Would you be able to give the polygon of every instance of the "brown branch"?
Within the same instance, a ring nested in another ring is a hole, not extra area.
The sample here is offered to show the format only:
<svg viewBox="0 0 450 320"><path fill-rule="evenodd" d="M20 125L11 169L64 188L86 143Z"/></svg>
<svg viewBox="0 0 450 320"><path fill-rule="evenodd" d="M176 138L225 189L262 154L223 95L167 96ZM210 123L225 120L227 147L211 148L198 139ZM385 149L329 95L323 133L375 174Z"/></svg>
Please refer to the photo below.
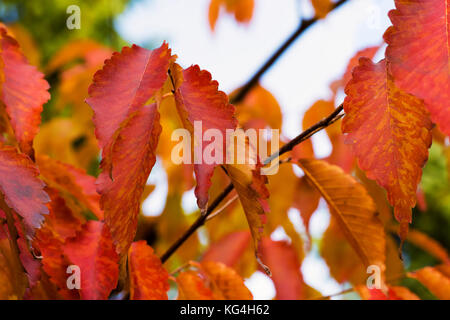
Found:
<svg viewBox="0 0 450 320"><path fill-rule="evenodd" d="M264 64L247 82L239 91L235 96L231 98L230 103L235 104L241 102L252 88L258 83L260 79L264 74L278 59L300 36L320 19L316 17L309 19L302 19L298 28L294 32L272 55ZM336 9L349 0L340 0L334 4L332 10Z"/></svg>
<svg viewBox="0 0 450 320"><path fill-rule="evenodd" d="M290 151L297 145L306 140L316 133L332 124L342 117L341 111L344 109L342 104L327 117L318 122L303 132L286 144L264 161L264 164L267 164L281 155ZM164 263L196 230L204 224L208 217L230 193L235 188L231 182L211 204L208 208L205 214L200 215L197 219L185 233L161 256L161 261Z"/></svg>

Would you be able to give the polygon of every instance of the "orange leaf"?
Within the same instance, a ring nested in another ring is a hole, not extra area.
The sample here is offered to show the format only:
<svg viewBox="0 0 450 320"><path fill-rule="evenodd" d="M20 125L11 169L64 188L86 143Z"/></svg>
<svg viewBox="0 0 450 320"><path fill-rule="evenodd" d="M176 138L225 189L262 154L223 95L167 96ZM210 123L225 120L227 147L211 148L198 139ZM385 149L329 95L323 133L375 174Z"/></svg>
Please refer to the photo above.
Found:
<svg viewBox="0 0 450 320"><path fill-rule="evenodd" d="M218 82L211 79L211 75L207 70L202 70L196 65L181 71L181 67L175 63L171 69L174 82L176 106L183 125L191 134L192 139L194 160L194 170L197 181L195 192L199 208L204 211L208 203L208 191L211 185L211 179L214 169L217 165L225 163L225 151L222 155L218 164L216 160L209 164L203 158L204 150L210 144L202 142L204 132L210 129L214 129L219 130L222 135L222 142L214 141L215 144L226 150L226 129L235 129L237 125L237 121L234 117L234 108L228 101L227 95L223 92L218 90ZM195 121L202 126L198 132L201 136L196 136L194 129ZM196 162L202 160L200 164Z"/></svg>
<svg viewBox="0 0 450 320"><path fill-rule="evenodd" d="M385 236L383 226L375 214L375 205L363 186L357 182L353 177L344 173L339 167L332 165L320 160L314 160L304 159L298 161L308 180L315 186L327 202L331 213L338 223L345 236L353 248L363 261L365 265L378 265L383 271L385 259Z"/></svg>
<svg viewBox="0 0 450 320"><path fill-rule="evenodd" d="M331 217L330 223L323 235L320 244L320 255L325 261L329 269L331 276L338 282L342 284L348 282L349 282L353 285L365 284L368 276L366 269L361 263L356 252L352 247L344 234L341 230L335 218Z"/></svg>
<svg viewBox="0 0 450 320"><path fill-rule="evenodd" d="M263 129L268 126L274 129L281 129L282 123L282 117L281 108L274 96L266 89L257 83L244 98L244 100L236 105L236 116L240 124L245 130L249 128ZM231 98L236 93L234 92L230 94Z"/></svg>
<svg viewBox="0 0 450 320"><path fill-rule="evenodd" d="M208 17L211 30L214 31L217 20L218 19L221 7L225 7L226 11L229 13L234 13L235 19L242 23L248 22L252 19L254 4L254 0L211 0L209 8L209 12Z"/></svg>
<svg viewBox="0 0 450 320"><path fill-rule="evenodd" d="M243 280L234 269L228 267L221 263L212 261L206 261L201 263L201 269L207 276L210 282L212 290L217 299L234 300L252 300L253 296L244 284Z"/></svg>
<svg viewBox="0 0 450 320"><path fill-rule="evenodd" d="M450 135L450 55L449 51L450 43L449 33L450 23L450 8L448 1L436 0L395 0L396 8L389 13L393 26L386 31L384 37L388 45L386 52L386 56L390 63L390 69L398 87L424 100L434 122L438 123L445 134Z"/></svg>
<svg viewBox="0 0 450 320"><path fill-rule="evenodd" d="M285 241L274 241L269 238L263 238L261 246L261 253L263 262L272 270L272 278L277 292L276 299L281 300L299 300L305 298L305 284L300 269L300 261L295 249Z"/></svg>
<svg viewBox="0 0 450 320"><path fill-rule="evenodd" d="M49 86L46 80L43 79L43 74L38 71L35 67L28 64L27 60L22 53L17 42L11 37L7 35L6 29L0 27L0 82L1 94L0 101L5 105L6 111L10 117L11 125L14 130L15 136L21 150L28 155L33 155L32 144L33 140L38 130L41 119L40 115L43 109L43 104L49 100L50 96L48 92Z"/></svg>
<svg viewBox="0 0 450 320"><path fill-rule="evenodd" d="M422 168L428 157L428 148L431 144L431 130L432 124L421 100L398 89L387 71L387 62L383 60L377 64L373 64L369 59L361 58L359 67L354 69L353 78L346 87L347 96L344 103L345 116L342 125L342 132L347 133L346 142L352 145L352 149L358 158L361 169L365 170L368 178L376 180L378 184L387 190L389 202L393 205L396 218L401 223L400 233L403 240L406 236L408 225L411 221L411 208L415 206L417 185L421 177Z"/></svg>
<svg viewBox="0 0 450 320"><path fill-rule="evenodd" d="M86 223L76 237L67 239L63 249L64 254L72 264L76 265L80 268L81 274L81 282L80 295L81 299L95 300L102 299L107 299L112 290L117 286L119 271L118 263L119 259L114 247L110 233L105 223L91 220Z"/></svg>
<svg viewBox="0 0 450 320"><path fill-rule="evenodd" d="M44 219L43 215L47 214L48 210L45 204L49 201L49 197L43 189L45 184L37 177L39 173L33 162L25 155L17 153L16 149L9 147L0 147L0 188L5 200L6 204L22 217L26 228L26 234L32 236L34 233L34 229L39 228Z"/></svg>
<svg viewBox="0 0 450 320"><path fill-rule="evenodd" d="M78 39L70 42L63 46L51 59L48 63L46 67L46 73L51 73L60 68L77 59L82 59L88 64L98 61L98 57L104 58L102 57L107 54L111 55L111 50L100 44L96 42L89 39Z"/></svg>
<svg viewBox="0 0 450 320"><path fill-rule="evenodd" d="M168 300L167 292L170 287L168 281L168 272L164 269L160 260L154 253L153 249L144 241L133 242L128 251L128 266L130 281L130 298L133 300Z"/></svg>
<svg viewBox="0 0 450 320"><path fill-rule="evenodd" d="M423 285L429 289L431 293L435 295L438 299L445 300L450 300L450 275L442 270L438 267L426 267L412 273L408 273L408 277L414 278L421 282Z"/></svg>
<svg viewBox="0 0 450 320"><path fill-rule="evenodd" d="M333 2L330 0L311 0L313 6L315 10L316 16L316 17L321 18L325 18L330 11L332 10L333 6Z"/></svg>
<svg viewBox="0 0 450 320"><path fill-rule="evenodd" d="M265 185L268 177L261 174L261 164L257 156L254 152L253 146L246 142L246 148L250 154L246 158L246 164L230 164L226 165L227 172L237 192L248 222L252 236L256 257L258 261L264 269L266 273L270 274L270 270L260 263L259 252L259 248L266 220L265 214L270 211L267 201L269 193ZM241 149L238 145L237 150Z"/></svg>
<svg viewBox="0 0 450 320"><path fill-rule="evenodd" d="M11 248L7 233L5 226L0 224L0 298L1 300L14 299L18 299L22 297L25 291L27 282L22 268L18 262L19 260L14 257L15 253ZM0 209L0 215L4 214Z"/></svg>
<svg viewBox="0 0 450 320"><path fill-rule="evenodd" d="M190 271L181 272L176 279L178 286L178 300L214 300L215 298L210 288L206 284L201 276L197 272L189 270Z"/></svg>

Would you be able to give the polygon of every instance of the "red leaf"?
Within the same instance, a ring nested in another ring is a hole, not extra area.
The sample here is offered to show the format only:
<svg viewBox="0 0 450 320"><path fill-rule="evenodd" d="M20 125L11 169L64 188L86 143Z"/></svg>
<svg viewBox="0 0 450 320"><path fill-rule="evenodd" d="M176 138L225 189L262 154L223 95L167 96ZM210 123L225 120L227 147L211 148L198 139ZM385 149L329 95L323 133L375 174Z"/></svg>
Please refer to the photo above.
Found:
<svg viewBox="0 0 450 320"><path fill-rule="evenodd" d="M161 129L156 104L142 107L137 113L131 115L124 124L112 148L109 163L103 160L101 166L103 170L98 179L98 190L101 195L101 204L105 217L105 221L109 226L118 250L121 255L125 254L135 235L142 194L149 175L156 160L155 152Z"/></svg>
<svg viewBox="0 0 450 320"><path fill-rule="evenodd" d="M169 276L166 270L164 269L160 260L154 253L153 249L144 241L133 242L128 251L128 266L130 281L130 298L133 300L168 300L167 292L170 288L168 281Z"/></svg>
<svg viewBox="0 0 450 320"><path fill-rule="evenodd" d="M49 205L50 212L46 217L44 224L37 232L33 245L39 250L42 257L42 263L43 269L48 276L51 282L56 285L59 293L66 299L79 299L78 291L74 290L68 290L66 281L69 275L66 273L67 267L72 264L63 253L63 247L66 239L73 237L82 229L82 224L86 221L83 217L75 215L67 206L65 200L59 196L59 192L54 189L46 188L51 198Z"/></svg>
<svg viewBox="0 0 450 320"><path fill-rule="evenodd" d="M113 142L114 135L121 125L130 115L141 107L160 90L167 78L167 71L169 68L169 63L172 59L171 52L166 42L159 48L151 51L134 45L130 48L125 46L120 53L115 52L110 59L105 61L104 67L94 75L93 83L89 88L89 97L85 100L92 108L95 114L93 119L96 129L96 133L100 146L103 150L103 157L107 156L109 150L104 149Z"/></svg>
<svg viewBox="0 0 450 320"><path fill-rule="evenodd" d="M103 213L100 207L100 195L96 192L95 179L93 176L87 175L85 171L43 155L37 155L36 160L41 174L48 185L68 194L70 199L74 198L83 205L84 208L90 210L98 219L103 220Z"/></svg>
<svg viewBox="0 0 450 320"><path fill-rule="evenodd" d="M82 230L76 237L68 239L63 249L64 254L70 262L80 267L81 273L81 282L80 295L81 299L95 300L102 299L107 299L112 290L117 286L119 272L118 263L119 258L115 250L110 233L107 226L101 222L95 221L88 221L84 226Z"/></svg>
<svg viewBox="0 0 450 320"><path fill-rule="evenodd" d="M135 46L129 48L125 47L120 54L115 52L110 60L106 61L104 68L94 76L94 82L89 89L90 98L86 100L95 111L94 121L103 157L101 165L102 171L98 179L98 191L101 195L101 207L104 212L105 220L110 229L120 255L125 254L135 235L141 198L144 187L156 159L155 152L161 129L156 104L149 103L161 89L167 78L169 62L173 59L166 43L159 48L151 51Z"/></svg>
<svg viewBox="0 0 450 320"><path fill-rule="evenodd" d="M286 242L282 241L274 241L269 238L263 238L261 246L261 253L263 261L272 270L272 277L277 293L276 298L280 300L296 300L305 298L305 286L301 272L299 258L293 247Z"/></svg>
<svg viewBox="0 0 450 320"><path fill-rule="evenodd" d="M0 148L0 189L5 198L6 204L22 217L26 228L26 235L34 235L34 229L39 228L44 219L43 215L47 214L48 210L45 204L49 201L49 197L43 189L45 184L37 178L39 173L34 164L26 155L20 154L13 148L9 147Z"/></svg>
<svg viewBox="0 0 450 320"><path fill-rule="evenodd" d="M32 144L34 136L37 134L39 125L41 121L41 113L43 109L43 104L49 100L50 96L48 92L49 86L46 80L43 79L43 74L38 71L34 66L29 65L26 59L20 50L18 43L12 37L8 36L6 30L0 26L0 76L1 100L4 104L11 121L11 125L14 130L15 136L21 150L28 155L32 155Z"/></svg>
<svg viewBox="0 0 450 320"><path fill-rule="evenodd" d="M448 1L438 0L395 0L396 8L388 14L394 26L386 31L384 37L388 45L386 52L386 56L390 63L390 68L397 86L425 101L425 104L430 112L433 121L439 124L443 132L450 136L450 55L449 51L450 43L449 31L450 27L450 6Z"/></svg>
<svg viewBox="0 0 450 320"><path fill-rule="evenodd" d="M235 108L229 103L227 95L223 92L218 90L218 82L211 79L211 74L205 70L200 70L199 66L195 65L181 71L179 66L175 64L172 69L172 74L175 79L175 96L177 109L184 127L190 132L192 137L198 141L194 142L194 170L197 181L197 185L195 189L195 194L197 198L197 203L200 209L205 210L208 203L208 191L211 185L211 179L215 167L219 164L225 163L225 151L223 154L222 163L217 163L207 164L204 158L201 164L195 164L196 154L203 154L204 150L208 144L198 140L201 140L205 131L209 129L216 129L220 131L222 135L222 150L226 150L226 129L235 129L237 125L237 121L234 117ZM194 121L201 123L201 137L194 136Z"/></svg>

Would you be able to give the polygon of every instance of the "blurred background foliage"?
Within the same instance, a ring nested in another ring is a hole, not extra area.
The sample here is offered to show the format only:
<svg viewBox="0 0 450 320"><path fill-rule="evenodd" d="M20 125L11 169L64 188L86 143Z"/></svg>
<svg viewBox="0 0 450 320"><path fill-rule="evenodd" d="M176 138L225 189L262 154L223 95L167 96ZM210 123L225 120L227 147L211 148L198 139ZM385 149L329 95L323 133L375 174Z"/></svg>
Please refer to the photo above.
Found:
<svg viewBox="0 0 450 320"><path fill-rule="evenodd" d="M37 1L23 0L2 0L0 3L0 20L8 24L18 22L30 32L35 42L39 44L39 49L41 56L41 62L45 64L63 45L75 39L85 38L92 39L116 49L126 44L125 41L119 37L114 27L114 18L124 10L130 0L41 0ZM70 5L78 5L82 11L81 20L82 28L77 30L68 31L66 27L66 21L69 15L65 12Z"/></svg>

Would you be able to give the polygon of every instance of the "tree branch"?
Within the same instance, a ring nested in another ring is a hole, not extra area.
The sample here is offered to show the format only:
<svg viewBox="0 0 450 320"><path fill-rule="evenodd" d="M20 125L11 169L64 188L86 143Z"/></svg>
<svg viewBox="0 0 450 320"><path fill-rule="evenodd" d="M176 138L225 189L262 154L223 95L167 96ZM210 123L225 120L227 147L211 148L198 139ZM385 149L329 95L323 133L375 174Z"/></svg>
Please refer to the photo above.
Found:
<svg viewBox="0 0 450 320"><path fill-rule="evenodd" d="M242 101L248 93L259 81L262 76L278 59L295 41L297 39L311 26L321 19L315 17L310 19L302 19L298 28L294 32L272 55L264 64L248 81L239 91L235 96L230 99L230 104L236 104ZM349 0L340 0L334 4L332 10L333 10L339 7L343 4Z"/></svg>
<svg viewBox="0 0 450 320"><path fill-rule="evenodd" d="M318 122L303 132L286 144L264 161L264 164L267 164L281 155L290 151L297 145L306 140L316 133L332 124L341 118L344 115L339 113L344 109L342 104L327 117ZM200 215L197 219L185 233L161 256L161 261L164 263L196 230L204 224L208 217L230 193L235 188L231 182L211 204L208 208L205 214Z"/></svg>

